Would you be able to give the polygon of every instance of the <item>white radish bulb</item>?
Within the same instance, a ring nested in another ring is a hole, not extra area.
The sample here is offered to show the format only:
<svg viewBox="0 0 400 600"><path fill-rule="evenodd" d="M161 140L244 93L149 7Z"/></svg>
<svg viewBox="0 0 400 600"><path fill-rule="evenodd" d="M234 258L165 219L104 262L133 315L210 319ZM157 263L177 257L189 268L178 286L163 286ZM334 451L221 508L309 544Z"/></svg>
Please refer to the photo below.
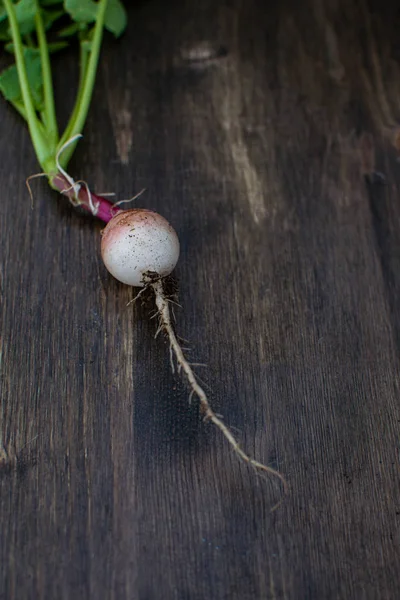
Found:
<svg viewBox="0 0 400 600"><path fill-rule="evenodd" d="M145 285L144 277L146 273L155 273L161 277L169 275L173 270L178 260L180 248L178 237L175 231L165 218L155 212L144 209L131 209L117 214L109 222L103 231L101 243L101 251L103 260L107 269L117 280L128 285L141 287Z"/></svg>

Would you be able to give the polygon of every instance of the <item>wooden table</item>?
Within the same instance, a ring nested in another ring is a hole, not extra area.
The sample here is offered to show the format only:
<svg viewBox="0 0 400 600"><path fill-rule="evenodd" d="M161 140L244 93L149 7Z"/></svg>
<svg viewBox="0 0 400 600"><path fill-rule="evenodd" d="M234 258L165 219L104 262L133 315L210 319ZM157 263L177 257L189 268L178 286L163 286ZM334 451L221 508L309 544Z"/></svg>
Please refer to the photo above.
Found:
<svg viewBox="0 0 400 600"><path fill-rule="evenodd" d="M351 0L144 2L131 8L129 30L119 43L107 38L86 135L69 167L72 175L86 179L97 191L116 191L120 199L147 188L137 204L160 211L176 227L183 245L178 270L182 308L176 311L179 332L189 340L194 361L208 363L200 373L210 387L210 399L251 455L282 471L291 489L276 512L270 510L283 493L277 479L260 477L239 461L218 432L200 420L197 405L188 406L188 390L170 370L167 342L153 337L157 326L146 307L126 306L134 292L110 278L99 257L99 223L78 215L41 180L35 180L32 211L24 179L38 170L24 124L5 102L0 103L0 190L1 359L0 598L6 600L265 600L395 599L400 597L399 525L400 337L400 166L396 147L400 107L400 16L397 2ZM76 69L73 51L57 56L57 92L61 118L73 103Z"/></svg>

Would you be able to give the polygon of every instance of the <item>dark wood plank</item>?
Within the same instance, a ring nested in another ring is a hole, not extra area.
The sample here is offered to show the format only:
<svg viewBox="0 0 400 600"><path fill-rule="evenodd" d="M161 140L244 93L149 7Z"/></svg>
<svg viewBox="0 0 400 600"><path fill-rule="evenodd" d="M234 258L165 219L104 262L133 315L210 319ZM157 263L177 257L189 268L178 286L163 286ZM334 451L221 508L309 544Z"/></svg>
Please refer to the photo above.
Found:
<svg viewBox="0 0 400 600"><path fill-rule="evenodd" d="M147 2L131 8L129 31L119 43L107 43L86 135L71 165L72 174L85 177L98 191L117 190L123 198L147 187L139 203L162 212L175 226L181 238L179 331L190 340L195 358L210 365L204 373L215 409L234 427L248 452L283 471L291 489L278 511L269 512L281 492L275 480L263 481L238 461L216 431L200 422L196 406L189 407L187 389L170 372L167 347L161 339L154 340L155 324L144 307L125 308L133 292L111 279L103 268L98 250L101 225L77 215L38 180L35 184L35 208L31 211L23 180L37 169L25 127L4 103L0 105L0 179L1 183L0 260L1 439L3 455L0 477L0 597L6 600L91 598L124 600L270 599L395 599L399 588L399 492L400 214L397 136L400 90L399 11L394 1L337 0L267 3L260 1ZM63 115L73 99L74 57L58 57L57 90Z"/></svg>

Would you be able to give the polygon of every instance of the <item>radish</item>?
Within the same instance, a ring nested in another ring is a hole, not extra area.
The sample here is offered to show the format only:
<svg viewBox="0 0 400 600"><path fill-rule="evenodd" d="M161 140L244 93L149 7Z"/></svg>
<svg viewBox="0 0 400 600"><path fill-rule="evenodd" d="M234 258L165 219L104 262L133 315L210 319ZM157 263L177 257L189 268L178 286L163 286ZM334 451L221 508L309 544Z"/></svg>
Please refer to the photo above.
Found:
<svg viewBox="0 0 400 600"><path fill-rule="evenodd" d="M157 334L162 331L167 335L170 346L171 369L175 372L175 358L178 374L183 374L190 387L189 402L195 394L199 401L202 414L206 420L210 420L223 434L239 457L256 468L277 476L287 490L286 480L279 472L249 457L241 448L229 429L211 407L206 394L185 355L176 335L169 306L170 299L166 293L164 282L173 270L179 257L179 243L177 235L169 223L157 213L142 209L132 209L118 214L109 221L102 234L101 247L102 257L106 267L113 276L121 282L133 286L142 288L137 297L150 288L154 294L159 320Z"/></svg>
<svg viewBox="0 0 400 600"><path fill-rule="evenodd" d="M153 273L160 277L168 276L174 269L179 257L179 242L177 234L170 224L161 216L155 212L143 209L131 209L118 214L109 222L102 234L101 249L102 257L106 267L113 276L121 282L131 286L146 286L146 274Z"/></svg>
<svg viewBox="0 0 400 600"><path fill-rule="evenodd" d="M67 171L67 166L86 121L94 86L104 28L118 37L124 31L126 24L126 13L120 0L102 0L87 2L82 10L82 0L36 0L32 2L3 0L4 19L8 21L2 31L6 49L14 54L15 63L0 74L0 91L27 122L34 150L43 172L27 178L27 184L30 192L29 181L34 177L46 177L51 187L67 197L69 201L107 224L102 233L101 252L105 267L121 283L140 288L138 295L149 292L153 294L159 320L157 334L163 331L169 340L171 367L185 378L190 390L190 399L197 395L202 415L220 430L239 457L257 469L277 476L287 490L286 480L278 471L250 458L241 448L229 429L211 407L206 394L185 355L176 335L170 311L171 299L166 291L166 282L177 264L180 248L177 234L165 218L155 212L144 209L121 210L121 202L113 203L107 197L94 194L85 181L75 181ZM75 104L63 134L59 134L54 99L50 55L66 46L77 37L80 48L80 75ZM57 26L61 18L70 20L69 25ZM48 29L57 41L49 43Z"/></svg>

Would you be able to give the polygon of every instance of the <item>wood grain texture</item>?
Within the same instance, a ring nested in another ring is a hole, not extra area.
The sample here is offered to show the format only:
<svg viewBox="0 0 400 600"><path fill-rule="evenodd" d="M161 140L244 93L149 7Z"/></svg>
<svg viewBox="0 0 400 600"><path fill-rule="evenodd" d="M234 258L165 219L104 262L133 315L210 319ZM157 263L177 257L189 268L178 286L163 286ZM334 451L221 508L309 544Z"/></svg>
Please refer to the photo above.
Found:
<svg viewBox="0 0 400 600"><path fill-rule="evenodd" d="M145 2L131 8L129 31L121 41L106 43L90 119L70 169L75 177L85 177L97 191L117 191L122 198L147 188L139 203L164 214L175 225L183 245L178 271L182 309L177 312L179 332L190 341L193 357L209 365L202 375L210 385L213 405L238 432L241 442L254 457L280 469L290 482L290 494L276 513L269 512L281 492L275 480L262 480L238 461L216 431L200 422L196 405L189 407L187 389L170 372L166 342L154 339L155 325L144 307L125 308L133 293L107 275L99 257L99 224L78 215L39 180L34 185L36 202L32 211L23 180L37 169L25 126L5 103L0 104L0 186L1 192L0 255L1 442L4 453L0 476L0 598L6 600L90 599L103 600L339 600L397 599L400 584L399 385L400 331L400 168L396 143L400 110L400 15L396 2L368 0L284 0L278 4L261 0L204 0L197 2ZM62 116L73 102L74 56L58 56L57 95Z"/></svg>

